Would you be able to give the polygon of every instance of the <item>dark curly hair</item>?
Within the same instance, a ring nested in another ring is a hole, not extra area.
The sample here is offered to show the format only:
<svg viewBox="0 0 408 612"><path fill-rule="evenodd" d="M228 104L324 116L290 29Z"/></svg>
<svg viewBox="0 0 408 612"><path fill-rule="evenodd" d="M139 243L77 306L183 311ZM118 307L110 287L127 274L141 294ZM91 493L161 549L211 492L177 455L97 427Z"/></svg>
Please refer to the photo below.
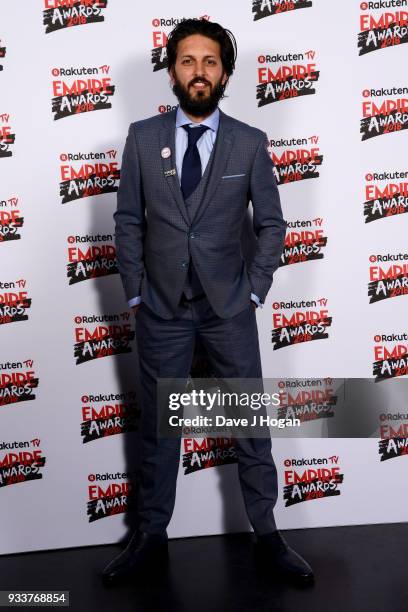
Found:
<svg viewBox="0 0 408 612"><path fill-rule="evenodd" d="M199 34L207 37L219 43L220 47L221 59L223 67L228 77L226 85L234 70L237 54L237 44L234 36L231 31L223 27L219 23L208 21L203 19L191 18L182 21L175 26L168 36L168 41L166 46L168 62L167 70L170 72L176 63L177 51L177 46L179 42L190 35Z"/></svg>

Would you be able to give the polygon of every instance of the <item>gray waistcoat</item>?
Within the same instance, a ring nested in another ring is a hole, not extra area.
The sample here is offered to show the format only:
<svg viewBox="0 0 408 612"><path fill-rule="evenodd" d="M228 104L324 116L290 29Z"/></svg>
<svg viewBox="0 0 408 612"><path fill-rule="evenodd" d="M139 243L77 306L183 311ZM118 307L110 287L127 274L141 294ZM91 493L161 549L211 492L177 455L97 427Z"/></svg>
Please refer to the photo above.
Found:
<svg viewBox="0 0 408 612"><path fill-rule="evenodd" d="M194 228L194 218L205 193L211 171L213 160L216 143L214 145L204 173L196 189L185 201L186 206L192 226L192 232ZM185 296L189 299L200 294L205 292L197 275L195 270L191 256L190 255L188 272L183 290Z"/></svg>

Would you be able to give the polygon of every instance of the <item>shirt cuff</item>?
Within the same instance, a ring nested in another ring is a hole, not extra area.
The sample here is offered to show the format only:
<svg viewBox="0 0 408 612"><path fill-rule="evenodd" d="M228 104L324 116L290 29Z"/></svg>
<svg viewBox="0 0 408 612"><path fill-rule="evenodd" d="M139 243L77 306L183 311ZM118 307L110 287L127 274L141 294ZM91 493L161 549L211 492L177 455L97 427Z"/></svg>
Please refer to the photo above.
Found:
<svg viewBox="0 0 408 612"><path fill-rule="evenodd" d="M128 303L129 308L130 308L141 303L141 296L137 296L129 300Z"/></svg>
<svg viewBox="0 0 408 612"><path fill-rule="evenodd" d="M141 303L141 296L137 296L128 301L128 304L129 308L130 308ZM253 293L251 293L251 300L255 302L257 306L262 308L264 306L263 305L260 301L257 295Z"/></svg>
<svg viewBox="0 0 408 612"><path fill-rule="evenodd" d="M255 302L257 306L263 308L263 304L260 301L257 295L253 293L251 293L251 300Z"/></svg>

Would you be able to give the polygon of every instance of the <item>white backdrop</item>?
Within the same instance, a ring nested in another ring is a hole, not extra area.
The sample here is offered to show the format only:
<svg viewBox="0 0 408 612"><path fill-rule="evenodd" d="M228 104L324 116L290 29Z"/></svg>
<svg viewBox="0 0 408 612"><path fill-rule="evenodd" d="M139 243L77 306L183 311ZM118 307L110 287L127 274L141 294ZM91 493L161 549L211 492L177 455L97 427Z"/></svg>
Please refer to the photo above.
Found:
<svg viewBox="0 0 408 612"><path fill-rule="evenodd" d="M264 377L318 377L357 377L391 377L378 383L388 413L398 377L406 374L407 330L404 316L407 306L407 167L408 84L402 79L401 66L406 58L407 2L360 2L353 0L194 2L180 0L142 4L131 0L110 0L58 8L57 0L32 0L22 3L2 2L0 8L0 338L0 519L3 526L0 553L5 553L115 542L125 533L128 484L138 443L137 378L133 319L127 308L114 259L113 221L121 155L129 123L175 106L161 46L176 19L204 16L231 29L238 40L238 62L221 108L230 115L264 130L270 140L285 218L290 222L287 261L277 272L265 306L257 313ZM278 439L272 444L279 475L278 527L290 528L405 521L405 486L404 428L397 433L383 428L402 447L383 462L376 433L368 430L366 439ZM238 485L235 465L226 465L233 454L233 441L224 443L221 464L188 471L203 455L188 455L192 441L183 441L175 512L168 530L170 537L212 534L249 529ZM315 473L303 474L310 494L283 489L296 474L321 467L339 468L330 487L336 494L314 498ZM284 315L291 320L292 345L279 348ZM323 332L300 329L301 317L323 320ZM69 112L79 92L99 85L104 88L79 101L79 112ZM65 182L83 196L63 203ZM110 341L122 353L104 356L103 346ZM375 282L386 275L388 287L375 284L370 304L369 281ZM87 263L76 264L80 249ZM73 353L85 350L84 363ZM311 251L302 262L297 255Z"/></svg>

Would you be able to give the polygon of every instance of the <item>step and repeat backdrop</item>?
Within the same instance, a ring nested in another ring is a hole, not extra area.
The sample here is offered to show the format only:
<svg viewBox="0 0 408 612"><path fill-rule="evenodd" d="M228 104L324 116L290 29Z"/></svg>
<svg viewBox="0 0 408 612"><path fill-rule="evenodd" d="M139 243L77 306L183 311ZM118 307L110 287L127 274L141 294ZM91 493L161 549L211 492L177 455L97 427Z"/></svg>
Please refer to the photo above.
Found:
<svg viewBox="0 0 408 612"><path fill-rule="evenodd" d="M367 377L377 381L355 403L356 415L378 411L377 428L367 425L364 436L273 439L273 453L279 475L278 525L281 529L405 521L407 499L405 482L408 459L408 404L398 385L407 372L408 336L406 317L408 302L408 163L407 159L408 83L403 67L407 62L408 12L407 0L237 0L233 2L176 0L141 3L130 0L32 0L22 3L3 0L0 7L0 515L2 527L0 554L116 542L128 531L135 502L140 417L135 320L126 303L116 265L113 222L124 142L130 122L172 109L177 104L169 86L165 45L168 33L182 18L197 17L219 22L236 34L239 59L221 107L225 112L266 132L288 228L285 248L264 308L257 310L264 376L278 378L287 401L281 412L328 428L335 395L332 388L333 377ZM249 530L237 479L233 438L208 437L182 440L176 508L168 531L170 538ZM400 409L398 428L390 409Z"/></svg>

